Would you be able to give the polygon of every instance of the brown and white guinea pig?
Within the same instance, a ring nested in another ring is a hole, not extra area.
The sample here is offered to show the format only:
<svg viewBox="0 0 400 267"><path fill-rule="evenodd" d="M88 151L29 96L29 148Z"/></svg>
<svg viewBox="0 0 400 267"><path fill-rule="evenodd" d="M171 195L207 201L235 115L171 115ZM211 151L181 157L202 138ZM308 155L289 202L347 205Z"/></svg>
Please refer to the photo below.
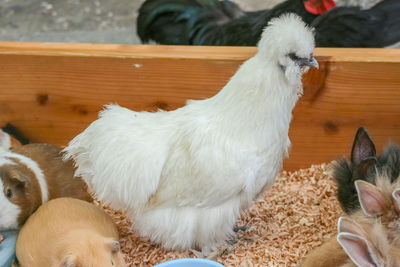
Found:
<svg viewBox="0 0 400 267"><path fill-rule="evenodd" d="M65 162L60 154L61 150L58 146L47 144L30 144L21 146L11 147L10 136L0 130L0 230L14 229L19 228L32 213L42 204L51 199L62 197L72 197L88 201L92 200L86 189L86 184L79 178L74 177L74 169L72 161Z"/></svg>
<svg viewBox="0 0 400 267"><path fill-rule="evenodd" d="M59 198L50 201L39 207L37 211L33 214L29 218L20 231L16 247L16 254L21 267L41 267L45 266L52 267L117 267L126 266L120 247L118 240L119 237L117 228L110 216L103 210L99 207L81 200L70 198Z"/></svg>
<svg viewBox="0 0 400 267"><path fill-rule="evenodd" d="M340 218L338 225L338 235L314 250L307 256L301 266L306 267L338 267L361 266L391 267L400 266L400 183L399 179L392 183L385 173L385 175L378 174L376 178L376 186L367 182L360 180L356 180L355 185L361 206L361 210L349 216Z"/></svg>

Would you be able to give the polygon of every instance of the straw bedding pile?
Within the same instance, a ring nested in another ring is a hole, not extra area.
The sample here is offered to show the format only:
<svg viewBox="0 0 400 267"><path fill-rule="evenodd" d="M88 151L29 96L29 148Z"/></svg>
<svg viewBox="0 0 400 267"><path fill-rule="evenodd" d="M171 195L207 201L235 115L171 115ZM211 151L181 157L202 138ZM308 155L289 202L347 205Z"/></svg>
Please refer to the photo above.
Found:
<svg viewBox="0 0 400 267"><path fill-rule="evenodd" d="M249 226L248 230L238 232L236 236L237 241L232 247L228 247L222 255L215 259L226 266L297 266L307 253L313 248L320 245L325 240L335 234L336 230L337 220L343 213L336 198L336 186L328 173L326 164L323 164L294 172L282 172L271 189L247 211L243 215L236 225L241 226ZM114 218L119 228L121 236L121 244L128 266L151 266L169 260L188 257L196 257L190 252L182 252L166 251L156 245L150 244L147 239L142 238L130 228L130 223L122 214L105 208L108 213Z"/></svg>

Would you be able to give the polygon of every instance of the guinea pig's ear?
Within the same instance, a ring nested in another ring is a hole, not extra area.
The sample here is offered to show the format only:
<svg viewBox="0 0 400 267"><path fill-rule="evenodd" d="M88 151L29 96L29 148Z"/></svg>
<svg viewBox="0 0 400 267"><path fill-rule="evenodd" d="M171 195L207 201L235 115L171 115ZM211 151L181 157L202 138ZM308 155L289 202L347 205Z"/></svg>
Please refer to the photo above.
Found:
<svg viewBox="0 0 400 267"><path fill-rule="evenodd" d="M120 251L121 247L120 249L120 243L116 240L110 239L108 244L110 248L112 253L116 253Z"/></svg>
<svg viewBox="0 0 400 267"><path fill-rule="evenodd" d="M74 257L68 256L66 256L62 261L62 267L76 267L75 261Z"/></svg>
<svg viewBox="0 0 400 267"><path fill-rule="evenodd" d="M8 152L6 151L10 150L11 144L10 136L6 133L4 131L0 130L0 152Z"/></svg>
<svg viewBox="0 0 400 267"><path fill-rule="evenodd" d="M12 182L26 188L30 183L30 180L23 174L16 170L11 170L8 175Z"/></svg>
<svg viewBox="0 0 400 267"><path fill-rule="evenodd" d="M113 241L112 246L112 252L115 253L120 251L121 250L120 245L121 244L117 241Z"/></svg>

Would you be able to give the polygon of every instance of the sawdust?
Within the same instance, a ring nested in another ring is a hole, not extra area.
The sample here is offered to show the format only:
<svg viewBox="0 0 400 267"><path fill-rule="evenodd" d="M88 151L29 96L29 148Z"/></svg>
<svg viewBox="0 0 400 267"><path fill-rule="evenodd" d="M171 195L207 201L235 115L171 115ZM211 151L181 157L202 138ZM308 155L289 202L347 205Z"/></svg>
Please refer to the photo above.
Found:
<svg viewBox="0 0 400 267"><path fill-rule="evenodd" d="M336 230L337 219L344 214L336 198L336 185L328 173L326 163L294 172L282 172L271 189L249 209L243 213L237 224L239 226L249 226L248 230L236 232L237 243L228 248L224 248L224 253L215 259L226 266L297 266L308 252L335 234ZM131 224L122 213L105 208L108 213L113 217L120 231L122 249L125 254L128 266L151 266L169 260L180 258L196 257L190 252L165 251L157 245L152 244L146 239L141 237L131 229Z"/></svg>

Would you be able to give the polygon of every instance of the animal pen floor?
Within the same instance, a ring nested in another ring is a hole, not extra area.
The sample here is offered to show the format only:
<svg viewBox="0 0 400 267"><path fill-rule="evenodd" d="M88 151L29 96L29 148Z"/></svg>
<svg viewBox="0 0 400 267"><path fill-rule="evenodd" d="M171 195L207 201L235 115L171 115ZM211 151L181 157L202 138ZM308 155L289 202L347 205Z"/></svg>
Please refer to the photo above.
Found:
<svg viewBox="0 0 400 267"><path fill-rule="evenodd" d="M336 198L336 186L332 178L329 174L327 164L313 166L309 168L293 172L284 171L280 174L271 190L270 190L248 210L244 212L237 225L251 227L243 232L238 232L236 236L238 242L228 249L220 256L214 259L226 266L297 266L310 250L335 234L337 225L337 220L343 213ZM190 252L176 252L166 251L156 245L150 244L148 240L139 237L135 232L130 230L130 224L123 214L104 208L113 217L119 228L121 236L121 245L129 266L149 266L169 260L195 256Z"/></svg>

